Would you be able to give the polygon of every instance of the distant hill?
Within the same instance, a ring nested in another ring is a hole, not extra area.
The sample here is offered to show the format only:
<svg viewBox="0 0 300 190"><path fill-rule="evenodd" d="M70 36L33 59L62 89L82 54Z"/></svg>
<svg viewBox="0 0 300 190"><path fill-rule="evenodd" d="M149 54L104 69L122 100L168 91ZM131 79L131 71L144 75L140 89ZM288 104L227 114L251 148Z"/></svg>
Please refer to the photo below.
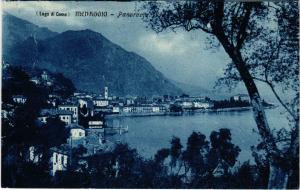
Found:
<svg viewBox="0 0 300 190"><path fill-rule="evenodd" d="M28 37L33 36L37 39L45 39L57 35L58 33L51 31L47 28L43 27L40 27L27 21L14 16L4 12L3 15L3 27L2 25L3 31L2 36L3 48L3 54L6 54L10 49L12 47L16 44L21 42L27 39Z"/></svg>
<svg viewBox="0 0 300 190"><path fill-rule="evenodd" d="M173 80L171 80L171 82L181 89L182 89L182 91L186 94L190 95L191 96L206 96L212 93L212 92L202 87L188 84L180 82Z"/></svg>
<svg viewBox="0 0 300 190"><path fill-rule="evenodd" d="M179 82L177 81L171 80L171 82L181 89L184 93L189 95L192 96L206 96L216 100L227 99L231 96L239 92L241 91L239 90L231 92L226 91L218 89L213 90L209 90L200 86L192 85L184 83Z"/></svg>
<svg viewBox="0 0 300 190"><path fill-rule="evenodd" d="M162 95L166 94L177 95L182 93L182 90L167 79L162 73L158 71L144 58L132 52L127 51L107 39L99 33L89 30L83 30L79 31L68 31L48 37L49 35L42 36L39 38L35 38L26 31L25 37L16 38L14 33L12 38L17 42L9 49L9 53L4 55L4 60L13 65L20 65L26 67L34 67L43 68L53 72L58 72L63 73L66 77L71 79L77 89L98 93L103 92L104 86L108 86L111 94L119 96L132 95L148 96L155 95ZM18 28L26 25L39 27L21 19L17 22L13 23L8 23L8 25L13 25L14 30L19 30ZM10 34L5 30L6 38L10 39ZM6 49L7 42L3 47ZM14 32L20 34L24 32ZM8 19L16 19L14 17L10 18Z"/></svg>

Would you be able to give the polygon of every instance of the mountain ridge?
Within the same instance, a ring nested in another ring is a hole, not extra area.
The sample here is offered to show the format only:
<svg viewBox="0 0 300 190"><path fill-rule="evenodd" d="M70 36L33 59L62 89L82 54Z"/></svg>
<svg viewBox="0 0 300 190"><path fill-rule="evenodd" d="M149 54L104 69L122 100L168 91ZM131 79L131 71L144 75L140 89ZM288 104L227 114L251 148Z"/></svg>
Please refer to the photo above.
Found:
<svg viewBox="0 0 300 190"><path fill-rule="evenodd" d="M37 39L44 39L57 35L58 33L50 30L46 27L39 27L39 26L28 21L12 15L6 12L4 12L2 16L2 20L3 22L2 26L3 30L2 36L3 48L3 54L7 54L13 46L27 39L28 37L33 36Z"/></svg>
<svg viewBox="0 0 300 190"><path fill-rule="evenodd" d="M170 94L175 95L181 94L183 91L171 82L160 72L155 69L152 64L143 57L133 52L129 52L118 45L112 42L100 33L87 29L79 31L69 30L43 39L39 39L29 36L26 40L16 43L11 51L5 56L5 60L14 65L23 65L29 67L37 67L46 69L52 72L58 72L63 73L66 77L70 78L78 89L99 93L105 86L109 87L111 94L120 96L131 95L138 95L145 96Z"/></svg>

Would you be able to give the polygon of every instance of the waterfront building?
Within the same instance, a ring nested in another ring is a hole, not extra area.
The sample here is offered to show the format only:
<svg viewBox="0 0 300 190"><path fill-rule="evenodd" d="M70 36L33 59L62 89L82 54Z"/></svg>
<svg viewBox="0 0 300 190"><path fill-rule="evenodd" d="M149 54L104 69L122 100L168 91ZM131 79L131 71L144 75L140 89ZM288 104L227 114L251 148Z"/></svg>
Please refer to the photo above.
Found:
<svg viewBox="0 0 300 190"><path fill-rule="evenodd" d="M243 101L250 102L250 98L248 94L239 94L235 95L232 97L234 101Z"/></svg>
<svg viewBox="0 0 300 190"><path fill-rule="evenodd" d="M126 101L126 105L128 106L136 104L135 103L134 99L130 98L127 98Z"/></svg>
<svg viewBox="0 0 300 190"><path fill-rule="evenodd" d="M175 104L179 105L183 108L184 108L188 109L193 107L193 102L189 100L179 100L175 101Z"/></svg>
<svg viewBox="0 0 300 190"><path fill-rule="evenodd" d="M103 128L104 123L103 122L102 120L92 120L88 122L88 125L90 129L99 129Z"/></svg>
<svg viewBox="0 0 300 190"><path fill-rule="evenodd" d="M116 106L113 106L112 111L114 113L119 113L120 111L120 107Z"/></svg>
<svg viewBox="0 0 300 190"><path fill-rule="evenodd" d="M212 103L207 101L194 101L193 103L193 107L196 108L200 108L207 109L213 107Z"/></svg>
<svg viewBox="0 0 300 190"><path fill-rule="evenodd" d="M140 105L138 106L124 106L122 110L123 113L127 113L140 114L138 113L143 114L151 114L164 113L166 112L166 108L163 106L158 106L154 105L156 106L150 105Z"/></svg>
<svg viewBox="0 0 300 190"><path fill-rule="evenodd" d="M99 107L105 107L109 105L109 101L108 100L104 98L98 97L99 98L95 98L93 101L94 106Z"/></svg>

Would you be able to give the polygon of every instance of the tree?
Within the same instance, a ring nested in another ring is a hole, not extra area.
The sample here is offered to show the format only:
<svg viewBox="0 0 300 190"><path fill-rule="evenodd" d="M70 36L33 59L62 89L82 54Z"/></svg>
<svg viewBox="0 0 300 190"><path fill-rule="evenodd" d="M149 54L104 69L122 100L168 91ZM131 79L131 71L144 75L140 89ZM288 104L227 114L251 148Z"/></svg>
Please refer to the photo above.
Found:
<svg viewBox="0 0 300 190"><path fill-rule="evenodd" d="M199 178L199 176L204 174L207 168L206 165L206 158L209 148L209 143L206 139L206 136L199 132L193 132L188 139L187 143L187 147L185 151L183 153L183 159L187 166L187 169L184 170L188 171L191 170L191 172L194 178Z"/></svg>
<svg viewBox="0 0 300 190"><path fill-rule="evenodd" d="M223 128L218 131L220 132L213 131L210 136L211 148L209 152L209 159L210 165L214 165L212 168L216 167L218 163L222 162L224 166L225 174L229 173L228 172L228 168L234 166L235 163L240 151L241 151L239 147L231 143L231 133L229 129Z"/></svg>
<svg viewBox="0 0 300 190"><path fill-rule="evenodd" d="M53 91L58 94L65 98L67 98L72 95L75 91L76 89L74 85L71 80L67 78L61 73L55 73L54 76L55 80L54 89Z"/></svg>
<svg viewBox="0 0 300 190"><path fill-rule="evenodd" d="M170 106L170 112L181 113L183 112L183 109L180 105L172 104Z"/></svg>
<svg viewBox="0 0 300 190"><path fill-rule="evenodd" d="M149 2L144 4L144 9L148 10L148 16L144 19L154 31L161 32L168 29L174 30L181 28L186 31L197 30L201 30L212 35L212 39L217 39L231 59L233 63L228 66L236 69L238 75L245 85L251 100L255 121L260 135L264 143L270 165L269 188L286 188L288 172L279 165L280 160L284 159L278 147L268 124L260 95L254 80L255 79L249 67L250 62L248 58L250 54L254 55L258 51L252 51L253 46L250 44L254 41L261 41L260 33L267 30L270 34L273 27L267 24L267 18L274 12L273 5L277 3L259 2L235 2L213 1L206 0L202 1L170 2ZM273 16L279 18L273 21L279 26L284 25L285 21L292 21L294 25L292 31L286 30L280 30L284 35L293 36L297 31L299 24L294 21L293 17L283 17L284 10L276 9L279 13ZM298 135L296 131L295 136L291 142L291 146L294 150L298 150ZM290 48L294 48L298 46L286 45ZM298 4L294 2L296 8L298 11ZM292 153L295 157L295 151ZM277 178L281 180L273 180Z"/></svg>
<svg viewBox="0 0 300 190"><path fill-rule="evenodd" d="M47 119L47 123L43 126L39 128L39 132L38 137L40 141L40 143L44 145L48 149L52 147L58 146L62 144L66 143L67 139L69 136L69 129L65 127L65 123L60 120L59 117L54 117L56 118L49 118Z"/></svg>
<svg viewBox="0 0 300 190"><path fill-rule="evenodd" d="M171 171L173 167L176 167L177 163L177 161L179 158L181 154L181 152L182 146L179 138L177 137L173 137L171 141L171 146L170 150L171 162L170 161Z"/></svg>

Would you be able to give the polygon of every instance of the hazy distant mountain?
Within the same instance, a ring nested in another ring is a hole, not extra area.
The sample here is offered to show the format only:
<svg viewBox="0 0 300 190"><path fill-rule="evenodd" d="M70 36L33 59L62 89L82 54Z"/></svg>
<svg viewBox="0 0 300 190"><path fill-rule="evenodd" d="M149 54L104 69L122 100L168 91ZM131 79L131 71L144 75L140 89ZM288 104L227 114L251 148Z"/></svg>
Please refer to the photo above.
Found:
<svg viewBox="0 0 300 190"><path fill-rule="evenodd" d="M9 53L3 57L7 62L14 65L18 65L43 68L53 72L60 72L73 81L77 89L89 91L98 93L103 91L104 86L108 86L111 93L115 95L156 95L171 94L176 95L182 93L180 89L169 81L162 73L158 71L144 58L132 52L127 51L107 39L99 33L89 30L84 30L80 31L67 31L49 38L37 40L31 37L24 41L21 40L27 37L19 38L21 42L15 44ZM15 22L13 25L17 31L19 22ZM24 23L20 21L22 27ZM23 32L14 32L18 34ZM8 38L10 34L6 33Z"/></svg>
<svg viewBox="0 0 300 190"><path fill-rule="evenodd" d="M171 80L171 82L181 89L182 89L182 91L186 94L190 95L191 96L205 96L212 93L212 92L202 87L194 85L192 85L180 82L173 80Z"/></svg>
<svg viewBox="0 0 300 190"><path fill-rule="evenodd" d="M3 46L6 48L3 48L3 54L6 54L12 46L13 46L17 43L19 43L27 39L28 37L33 36L38 39L45 39L57 35L57 33L49 30L49 29L44 27L40 27L27 21L14 16L4 12L3 17L3 33L2 38Z"/></svg>

